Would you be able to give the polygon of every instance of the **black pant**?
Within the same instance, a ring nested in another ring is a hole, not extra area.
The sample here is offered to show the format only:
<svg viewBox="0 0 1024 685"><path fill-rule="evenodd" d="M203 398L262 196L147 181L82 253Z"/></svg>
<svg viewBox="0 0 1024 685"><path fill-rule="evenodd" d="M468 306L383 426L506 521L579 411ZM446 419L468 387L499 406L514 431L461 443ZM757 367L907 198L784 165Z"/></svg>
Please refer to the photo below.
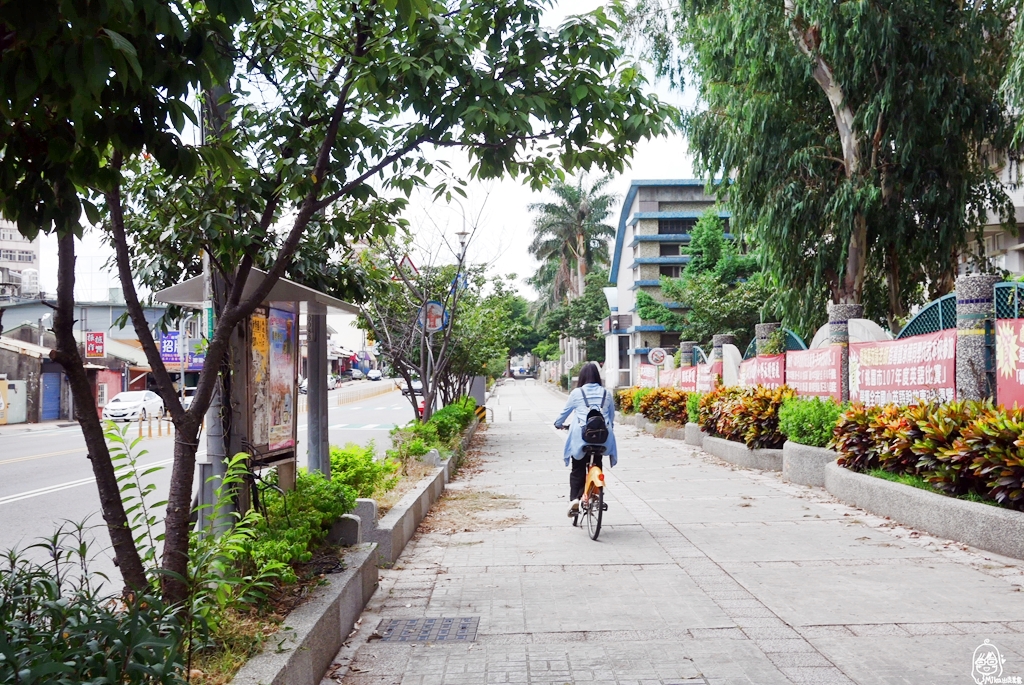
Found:
<svg viewBox="0 0 1024 685"><path fill-rule="evenodd" d="M586 481L586 477L589 467L589 455L585 455L579 459L571 459L570 488L570 501L580 499L583 493ZM602 468L602 455L594 455L594 460L593 465Z"/></svg>

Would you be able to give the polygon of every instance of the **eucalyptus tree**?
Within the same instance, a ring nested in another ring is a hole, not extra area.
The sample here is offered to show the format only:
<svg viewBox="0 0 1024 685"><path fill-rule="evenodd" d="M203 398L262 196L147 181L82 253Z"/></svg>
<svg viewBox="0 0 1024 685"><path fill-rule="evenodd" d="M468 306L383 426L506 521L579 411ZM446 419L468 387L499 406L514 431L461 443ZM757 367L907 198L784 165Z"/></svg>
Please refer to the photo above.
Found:
<svg viewBox="0 0 1024 685"><path fill-rule="evenodd" d="M594 267L608 265L608 240L614 237L614 228L606 222L615 201L615 195L604 191L613 178L609 176L601 177L588 186L582 176L573 183L554 182L549 189L555 196L554 201L530 204L529 208L534 214L534 238L528 249L542 264L532 282L545 291L556 305L566 299L582 296L586 285L586 276Z"/></svg>
<svg viewBox="0 0 1024 685"><path fill-rule="evenodd" d="M191 492L200 424L213 395L232 332L257 307L299 254L302 268L314 268L318 249L343 251L357 239L389 235L398 223L405 195L429 179L436 151L456 146L469 152L473 177L519 176L538 189L567 169L619 170L639 140L659 133L671 111L645 90L641 72L626 62L614 39L617 26L601 11L570 19L552 31L541 27L543 0L493 0L455 5L435 0L363 0L335 5L302 0L187 2L92 3L86 15L64 1L20 2L4 3L0 95L5 110L0 181L3 211L26 235L55 230L60 236L57 332L61 357L80 407L91 406L91 393L72 338L74 243L83 206L92 222L101 221L116 252L118 270L131 319L177 429L166 517L161 576L165 598L179 603L185 598ZM187 411L178 402L141 307L134 279L141 275L153 283L198 272L198 250L205 250L224 288L196 395ZM80 416L97 478L104 513L125 580L135 588L145 581L126 525L98 419L86 411ZM189 121L204 128L201 142L189 146L181 135ZM200 93L204 111L198 114L185 103L191 91ZM252 268L264 265L269 275L251 288ZM321 264L333 256L320 251ZM439 196L452 191L441 183Z"/></svg>
<svg viewBox="0 0 1024 685"><path fill-rule="evenodd" d="M628 12L633 32L662 70L677 81L692 74L700 102L683 120L699 173L708 178L727 177L732 181L719 187L734 212L735 228L753 232L760 240L764 262L778 281L788 314L798 323L820 306L814 296L824 291L837 303L861 303L868 265L876 265L885 273L890 321L896 324L914 290L909 284L927 278L935 296L949 290L959 265L991 214L1006 227L1014 226L1013 207L998 177L998 163L1004 158L1015 122L997 93L1009 56L1015 2L952 3L941 0L874 0L869 2L789 0L779 2L688 0L639 0Z"/></svg>

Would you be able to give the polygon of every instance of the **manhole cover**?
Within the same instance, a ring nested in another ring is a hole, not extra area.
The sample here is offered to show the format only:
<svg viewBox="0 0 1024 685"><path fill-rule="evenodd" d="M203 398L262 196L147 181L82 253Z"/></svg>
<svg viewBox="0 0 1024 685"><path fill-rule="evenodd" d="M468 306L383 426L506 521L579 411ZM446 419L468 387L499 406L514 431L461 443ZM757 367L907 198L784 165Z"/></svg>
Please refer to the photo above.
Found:
<svg viewBox="0 0 1024 685"><path fill-rule="evenodd" d="M393 619L383 619L377 629L382 641L391 642L466 642L475 640L479 624L480 617L443 617L439 618Z"/></svg>

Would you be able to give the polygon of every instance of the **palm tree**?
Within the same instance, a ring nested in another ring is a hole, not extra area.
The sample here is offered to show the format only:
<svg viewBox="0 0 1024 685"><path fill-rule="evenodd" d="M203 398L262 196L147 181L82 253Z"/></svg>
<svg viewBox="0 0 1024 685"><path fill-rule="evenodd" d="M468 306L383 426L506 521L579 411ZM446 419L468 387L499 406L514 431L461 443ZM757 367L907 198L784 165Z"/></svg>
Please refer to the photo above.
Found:
<svg viewBox="0 0 1024 685"><path fill-rule="evenodd" d="M583 295L586 274L596 266L609 264L608 240L614 237L614 228L604 222L611 213L612 206L616 199L615 195L602 192L613 178L606 175L587 187L583 176L573 184L557 182L550 186L556 201L531 204L528 209L536 214L534 222L534 238L529 247L529 252L541 261L542 265L531 281L542 293L546 291L553 305Z"/></svg>

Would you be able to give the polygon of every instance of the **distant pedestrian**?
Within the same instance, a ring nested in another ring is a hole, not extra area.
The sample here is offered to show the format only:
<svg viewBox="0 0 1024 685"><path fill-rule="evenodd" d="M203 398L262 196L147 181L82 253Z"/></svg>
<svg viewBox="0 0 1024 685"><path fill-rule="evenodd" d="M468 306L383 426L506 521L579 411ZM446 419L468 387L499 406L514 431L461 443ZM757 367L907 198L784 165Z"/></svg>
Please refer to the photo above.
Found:
<svg viewBox="0 0 1024 685"><path fill-rule="evenodd" d="M610 392L603 387L598 366L593 363L586 363L580 371L577 389L573 389L562 412L553 425L559 429L568 429L569 433L565 446L563 456L566 467L573 463L570 475L570 505L568 515L573 517L579 510L579 505L585 484L588 464L584 459L583 449L586 443L583 438L583 427L591 409L599 409L603 416L608 429L608 437L603 444L605 448L604 453L610 456L610 463L613 468L617 462L617 448L613 430L614 412L614 401ZM594 465L602 468L602 455L595 455Z"/></svg>

